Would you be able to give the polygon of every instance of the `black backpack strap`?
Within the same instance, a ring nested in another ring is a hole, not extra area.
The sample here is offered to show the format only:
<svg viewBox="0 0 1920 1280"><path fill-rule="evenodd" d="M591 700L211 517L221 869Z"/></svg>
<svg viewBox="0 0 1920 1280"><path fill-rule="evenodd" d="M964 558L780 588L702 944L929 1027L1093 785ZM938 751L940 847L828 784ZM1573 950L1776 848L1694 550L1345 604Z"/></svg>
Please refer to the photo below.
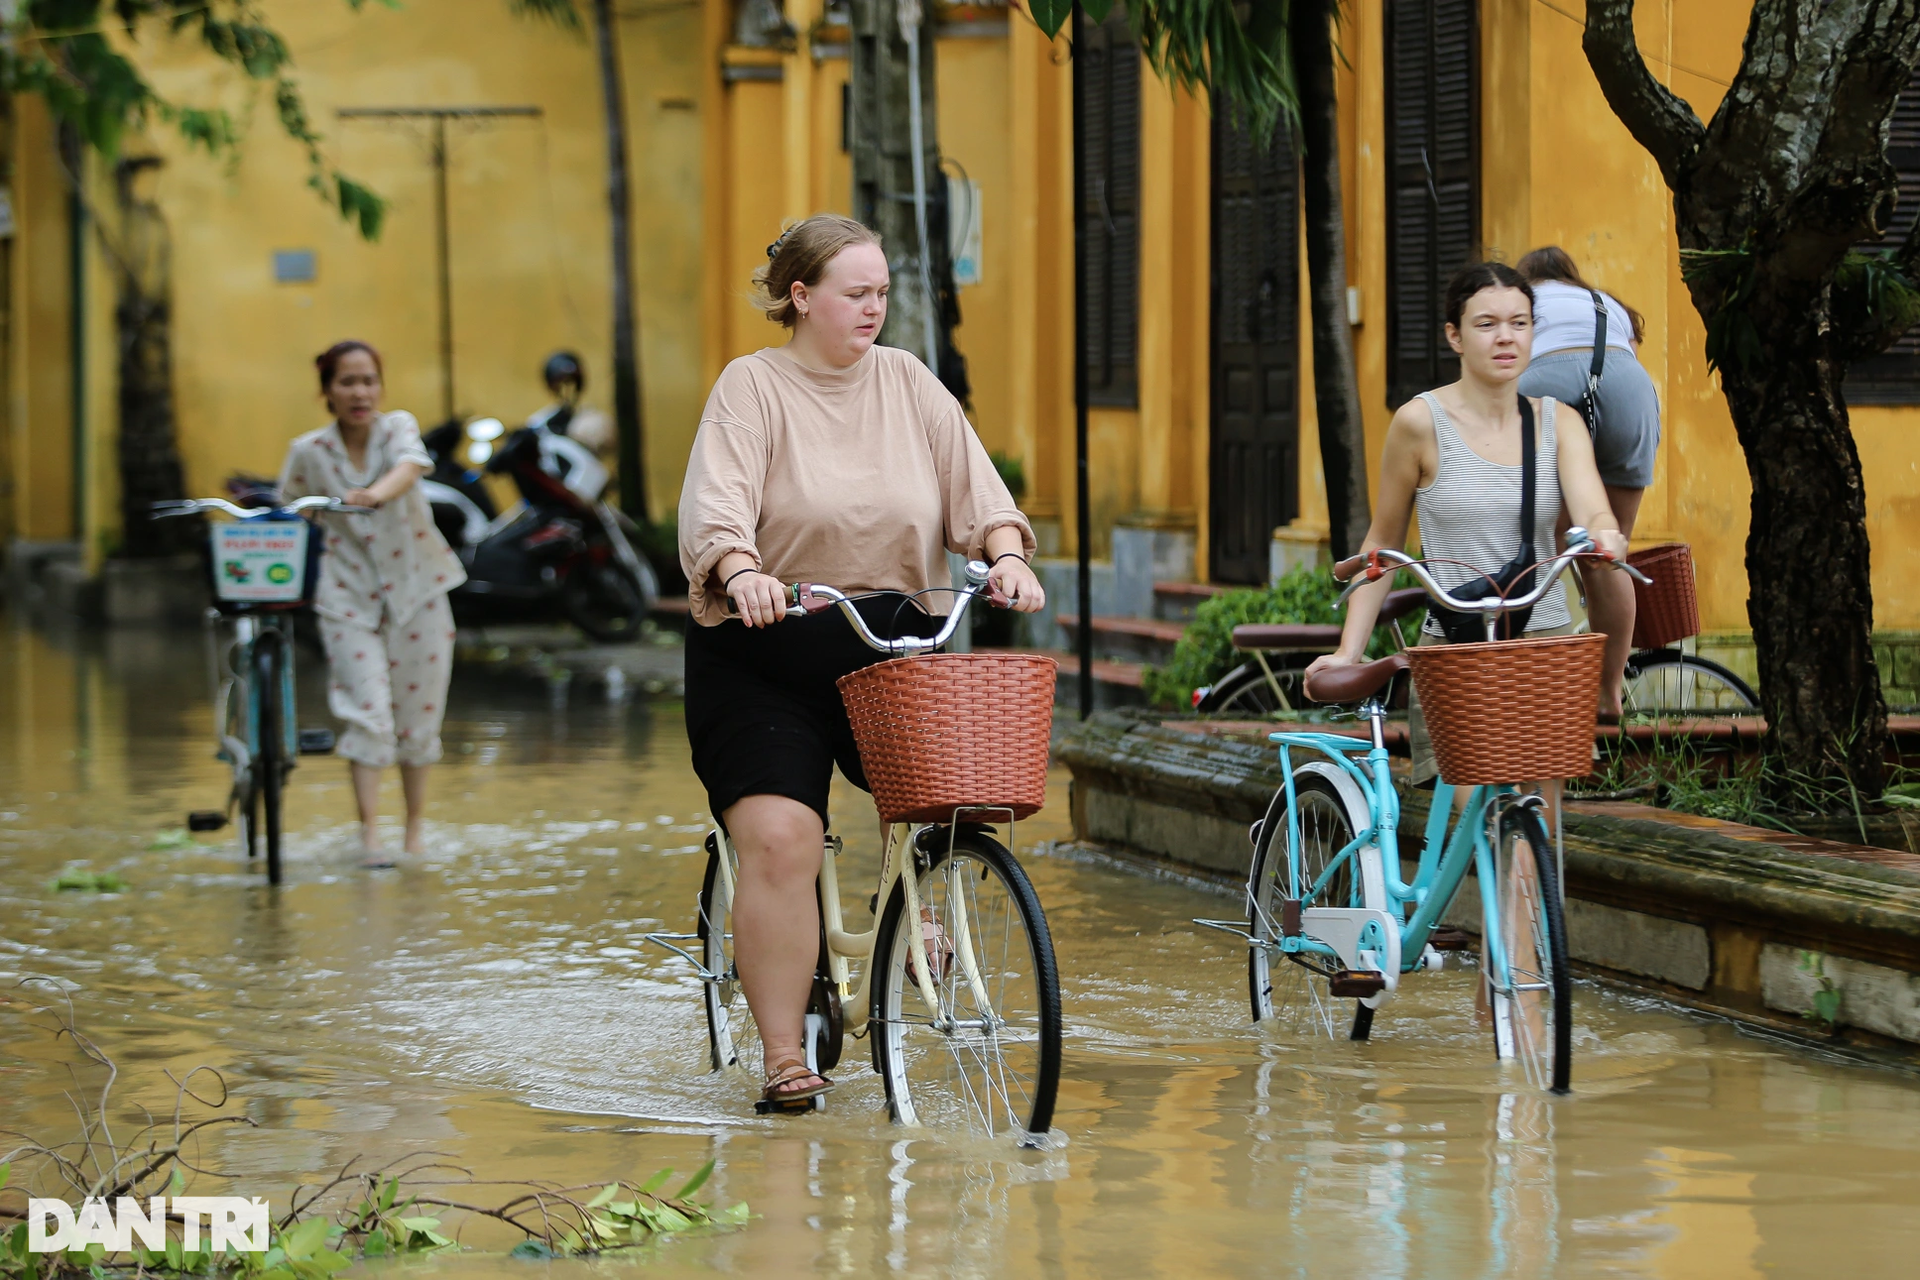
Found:
<svg viewBox="0 0 1920 1280"><path fill-rule="evenodd" d="M1591 393L1601 377L1604 369L1604 355L1608 331L1609 317L1604 297L1598 291L1589 290L1595 310L1596 317L1589 375Z"/></svg>
<svg viewBox="0 0 1920 1280"><path fill-rule="evenodd" d="M1530 563L1534 560L1535 500L1537 452L1534 412L1529 398L1523 394L1519 398L1522 435L1522 456L1521 547L1522 563Z"/></svg>

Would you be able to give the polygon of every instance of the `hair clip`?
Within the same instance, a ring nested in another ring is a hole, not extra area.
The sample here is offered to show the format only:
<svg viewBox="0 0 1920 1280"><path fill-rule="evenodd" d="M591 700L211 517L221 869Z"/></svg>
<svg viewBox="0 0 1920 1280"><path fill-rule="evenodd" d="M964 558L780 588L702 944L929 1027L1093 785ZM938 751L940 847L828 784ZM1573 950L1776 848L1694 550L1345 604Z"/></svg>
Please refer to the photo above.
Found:
<svg viewBox="0 0 1920 1280"><path fill-rule="evenodd" d="M774 260L779 250L791 232L784 231L781 235L767 247L766 252L769 261Z"/></svg>

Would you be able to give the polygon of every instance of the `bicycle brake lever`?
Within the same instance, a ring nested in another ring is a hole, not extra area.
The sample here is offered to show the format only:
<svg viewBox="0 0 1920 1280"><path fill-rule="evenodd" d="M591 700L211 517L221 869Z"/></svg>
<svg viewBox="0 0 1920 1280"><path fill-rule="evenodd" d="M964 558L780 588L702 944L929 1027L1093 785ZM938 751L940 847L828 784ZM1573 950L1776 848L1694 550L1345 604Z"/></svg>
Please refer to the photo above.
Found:
<svg viewBox="0 0 1920 1280"><path fill-rule="evenodd" d="M832 607L834 601L813 594L813 583L796 583L792 589L794 604L807 614L818 614Z"/></svg>

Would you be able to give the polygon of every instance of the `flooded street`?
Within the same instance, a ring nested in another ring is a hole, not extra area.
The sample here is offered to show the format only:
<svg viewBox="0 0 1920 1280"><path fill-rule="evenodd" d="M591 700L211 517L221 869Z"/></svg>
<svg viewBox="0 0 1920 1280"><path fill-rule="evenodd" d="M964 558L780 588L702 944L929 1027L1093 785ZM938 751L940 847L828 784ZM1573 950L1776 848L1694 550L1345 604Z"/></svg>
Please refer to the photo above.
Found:
<svg viewBox="0 0 1920 1280"><path fill-rule="evenodd" d="M666 1242L633 1257L551 1265L555 1273L1066 1276L1811 1276L1859 1271L1904 1275L1920 1250L1920 1078L1833 1062L1585 984L1577 990L1576 1096L1550 1100L1501 1072L1471 1014L1472 973L1414 976L1379 1019L1372 1044L1294 1043L1248 1024L1244 951L1189 919L1235 914L1235 899L1095 862L1026 852L1067 834L1065 780L1018 840L1054 931L1065 996L1067 1059L1056 1121L1066 1145L1041 1153L891 1126L862 1042L851 1042L827 1114L791 1119L753 1117L754 1079L708 1073L700 985L685 962L640 943L646 931L690 929L704 861L705 799L690 769L679 705L462 676L455 683L422 864L377 874L360 870L344 765L304 759L289 790L287 885L270 891L221 832L186 848L156 837L223 799L198 636L50 636L14 626L0 638L0 1127L63 1140L74 1130L67 1064L94 1090L101 1075L49 1033L50 988L16 989L25 974L65 983L77 1021L119 1065L118 1118L174 1105L166 1073L213 1066L256 1127L215 1131L198 1162L281 1207L291 1186L346 1164L434 1151L486 1178L587 1182L718 1163L708 1193L754 1212L745 1229ZM857 928L877 845L869 800L843 785L835 806L852 855L842 879ZM529 1264L496 1253L447 1255L400 1264L409 1275L529 1275ZM54 893L49 882L75 862L125 878L124 894ZM301 652L303 722L321 724L317 658Z"/></svg>

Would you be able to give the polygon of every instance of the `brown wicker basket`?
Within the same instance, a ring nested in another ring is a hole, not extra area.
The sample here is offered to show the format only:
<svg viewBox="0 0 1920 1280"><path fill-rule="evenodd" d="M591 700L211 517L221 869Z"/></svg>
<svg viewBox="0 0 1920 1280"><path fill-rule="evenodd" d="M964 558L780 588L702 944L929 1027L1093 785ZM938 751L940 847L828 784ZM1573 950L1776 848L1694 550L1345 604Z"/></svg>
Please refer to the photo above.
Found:
<svg viewBox="0 0 1920 1280"><path fill-rule="evenodd" d="M1457 785L1512 783L1585 776L1591 772L1598 689L1605 635L1585 634L1482 643L1417 646L1408 652L1421 709L1426 720L1442 780Z"/></svg>
<svg viewBox="0 0 1920 1280"><path fill-rule="evenodd" d="M1650 587L1635 581L1636 616L1632 642L1635 649L1661 648L1699 633L1700 627L1693 564L1688 543L1662 544L1629 554L1628 562L1654 580Z"/></svg>
<svg viewBox="0 0 1920 1280"><path fill-rule="evenodd" d="M956 808L1007 808L1022 819L1043 808L1057 665L1051 658L1017 654L946 654L885 661L847 675L838 682L877 809L886 822L951 821Z"/></svg>

